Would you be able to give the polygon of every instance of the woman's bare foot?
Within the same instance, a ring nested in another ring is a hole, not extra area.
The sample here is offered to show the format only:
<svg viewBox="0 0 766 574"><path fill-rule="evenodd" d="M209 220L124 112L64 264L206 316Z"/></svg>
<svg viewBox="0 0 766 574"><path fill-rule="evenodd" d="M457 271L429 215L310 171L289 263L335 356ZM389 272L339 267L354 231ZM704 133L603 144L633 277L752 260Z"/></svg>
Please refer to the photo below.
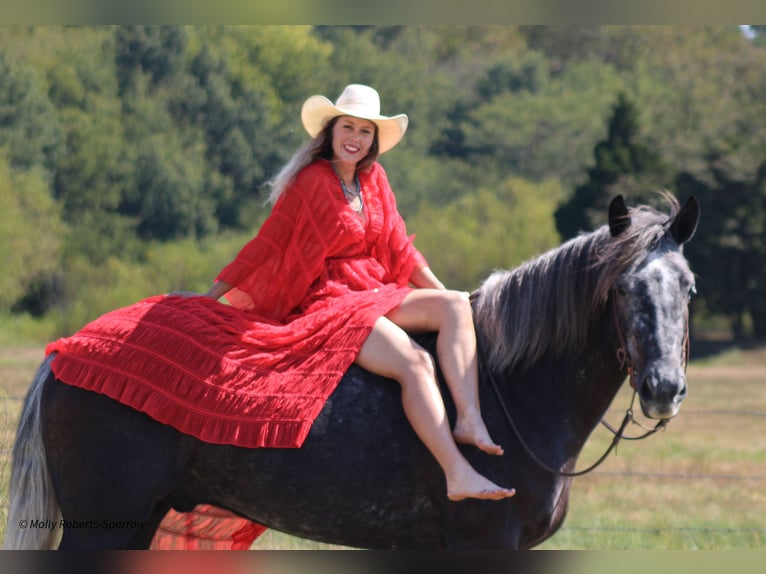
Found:
<svg viewBox="0 0 766 574"><path fill-rule="evenodd" d="M459 443L472 445L489 454L499 456L504 454L503 448L495 443L491 438L488 431L481 418L471 420L467 417L462 417L458 416L458 420L453 431L454 440Z"/></svg>
<svg viewBox="0 0 766 574"><path fill-rule="evenodd" d="M453 501L463 500L467 498L472 498L492 500L499 500L514 496L516 492L514 488L508 489L499 486L477 473L472 467L468 466L461 475L447 478L448 498Z"/></svg>

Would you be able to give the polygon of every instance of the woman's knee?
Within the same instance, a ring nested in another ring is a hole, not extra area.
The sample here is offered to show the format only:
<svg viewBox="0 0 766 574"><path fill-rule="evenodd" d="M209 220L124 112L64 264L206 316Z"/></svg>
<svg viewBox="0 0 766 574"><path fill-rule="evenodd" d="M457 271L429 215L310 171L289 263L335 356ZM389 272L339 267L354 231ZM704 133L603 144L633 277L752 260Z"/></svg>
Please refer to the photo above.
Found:
<svg viewBox="0 0 766 574"><path fill-rule="evenodd" d="M436 372L434 359L428 352L421 348L414 346L406 352L402 354L392 361L390 364L392 374L391 377L403 386L411 384L420 384L427 382L435 381L436 377Z"/></svg>
<svg viewBox="0 0 766 574"><path fill-rule="evenodd" d="M400 328L385 318L381 318L376 324L357 357L356 363L373 372L403 382L414 379L435 378L435 365L432 357L428 352L415 342Z"/></svg>
<svg viewBox="0 0 766 574"><path fill-rule="evenodd" d="M472 309L470 301L470 297L467 292L450 290L445 292L443 304L445 313L451 317L460 320L472 320Z"/></svg>
<svg viewBox="0 0 766 574"><path fill-rule="evenodd" d="M435 362L433 356L423 348L415 347L408 355L407 359L403 364L405 369L405 373L418 380L426 379L431 380L435 380L436 374Z"/></svg>

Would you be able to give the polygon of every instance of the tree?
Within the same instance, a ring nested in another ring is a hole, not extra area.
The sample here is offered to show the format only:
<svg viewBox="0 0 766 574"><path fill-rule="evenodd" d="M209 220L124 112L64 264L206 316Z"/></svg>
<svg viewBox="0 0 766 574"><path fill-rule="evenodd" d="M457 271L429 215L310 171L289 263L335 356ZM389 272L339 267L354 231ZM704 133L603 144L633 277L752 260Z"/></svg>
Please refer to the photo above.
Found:
<svg viewBox="0 0 766 574"><path fill-rule="evenodd" d="M719 165L720 158L708 157L708 177L703 179L686 172L679 174L677 184L680 193L685 196L696 195L704 209L704 216L700 231L687 251L688 258L698 276L698 288L709 311L730 318L735 337L739 340L751 337L761 340L766 339L766 221L766 160L752 178L734 179ZM749 318L752 329L745 328Z"/></svg>
<svg viewBox="0 0 766 574"><path fill-rule="evenodd" d="M504 57L500 59L489 67L485 74L477 84L477 92L483 101L488 101L500 94L507 92L526 92L534 94L541 92L548 80L550 73L547 60L539 53L529 52L522 57L520 62L514 62Z"/></svg>
<svg viewBox="0 0 766 574"><path fill-rule="evenodd" d="M117 211L125 191L130 185L133 170L126 153L123 128L118 108L114 109L114 102L107 99L94 99L85 111L79 108L63 108L58 115L62 126L67 153L61 156L56 165L53 190L56 198L62 203L64 219L74 224L87 212L98 211Z"/></svg>
<svg viewBox="0 0 766 574"><path fill-rule="evenodd" d="M186 35L184 29L178 26L136 25L117 26L115 33L115 58L120 94L124 94L132 88L137 73L144 73L150 77L152 87L157 85L183 71L186 42Z"/></svg>
<svg viewBox="0 0 766 574"><path fill-rule="evenodd" d="M188 149L183 150L173 134L155 134L147 141L138 156L136 166L136 212L139 218L137 229L138 237L165 240L208 235L216 229L215 208L212 199L204 194L204 163L201 150L196 153Z"/></svg>
<svg viewBox="0 0 766 574"><path fill-rule="evenodd" d="M546 55L556 69L562 68L569 62L576 60L585 60L598 57L602 55L604 43L604 32L602 26L521 26L520 30L526 37L530 49L538 51Z"/></svg>
<svg viewBox="0 0 766 574"><path fill-rule="evenodd" d="M766 31L754 25L755 37L745 37L736 25L719 26L331 26L8 26L0 28L0 139L11 185L30 192L31 205L5 191L0 218L5 226L31 238L31 221L47 237L46 220L33 213L48 213L55 241L48 244L64 277L64 293L86 309L100 285L123 289L126 298L165 279L140 280L142 266L158 264L148 253L193 244L207 234L211 242L230 230L252 232L267 213L261 188L306 137L299 120L301 103L311 94L337 95L347 82L368 83L380 91L384 114L407 112L411 121L404 141L382 157L399 206L436 265L444 266L450 283L471 288L492 266L512 264L538 250L552 228L556 203L568 236L603 221L607 199L622 191L636 204L660 186L702 194L703 218L698 237L686 249L700 275L700 300L710 311L736 317L743 334L763 333L758 303L766 299L752 284L763 284L758 237L766 129ZM18 273L25 298L40 286L56 296L55 273L38 267L37 279ZM30 260L42 255L18 246L10 242L2 255L18 270L17 250ZM22 302L3 303L23 309L44 308L42 293ZM737 283L724 283L721 269ZM104 280L105 273L116 273L113 283ZM76 277L99 285L90 289ZM553 200L548 187L562 191ZM135 276L134 286L121 285Z"/></svg>
<svg viewBox="0 0 766 574"><path fill-rule="evenodd" d="M588 170L588 180L576 188L573 195L556 209L554 215L557 228L563 239L571 238L581 231L591 231L603 217L612 196L627 190L632 198L650 200L647 194L647 186L651 191L667 171L656 154L647 146L640 141L637 114L635 107L625 94L620 94L609 122L607 137L596 145L593 152L595 165ZM635 180L646 180L653 182L651 186L637 184Z"/></svg>
<svg viewBox="0 0 766 574"><path fill-rule="evenodd" d="M516 57L498 57L478 79L473 93L459 99L441 121L430 153L438 156L458 159L476 167L475 173L482 179L512 174L537 182L555 176L566 186L572 186L581 179L584 165L588 160L588 151L597 141L604 128L603 110L614 98L613 94L625 88L625 83L611 67L591 62L573 63L557 74L550 73L549 64L539 52Z"/></svg>
<svg viewBox="0 0 766 574"><path fill-rule="evenodd" d="M4 52L0 50L0 146L5 146L12 166L23 169L30 169L37 165L48 171L52 171L57 157L62 152L61 143L62 137L55 110L40 85L37 75L29 68L20 63L14 61Z"/></svg>
<svg viewBox="0 0 766 574"><path fill-rule="evenodd" d="M0 276L0 311L6 312L12 309L19 311L32 311L39 314L46 310L51 301L48 296L50 292L43 287L54 283L59 266L58 259L66 230L60 219L59 208L49 194L46 176L40 166L27 170L18 170L12 167L7 149L0 149L0 260L3 272Z"/></svg>
<svg viewBox="0 0 766 574"><path fill-rule="evenodd" d="M750 32L754 35L752 41L754 45L761 47L766 47L766 25L752 25L748 27Z"/></svg>
<svg viewBox="0 0 766 574"><path fill-rule="evenodd" d="M204 136L200 130L192 128L180 129L176 124L176 120L168 110L168 101L177 94L172 88L165 87L153 93L148 93L145 79L136 84L132 94L123 98L123 119L128 147L125 156L133 171L129 184L123 192L117 212L134 220L136 233L142 240L155 239L166 240L200 236L214 232L217 228L215 195L207 193L205 172L211 168L206 161Z"/></svg>
<svg viewBox="0 0 766 574"><path fill-rule="evenodd" d="M453 288L474 290L490 272L496 269L510 268L555 246L558 240L549 212L564 193L558 181L550 180L536 183L517 178L509 178L493 188L479 188L472 194L467 194L448 205L439 207L426 203L407 222L408 230L417 233L416 244L440 277Z"/></svg>

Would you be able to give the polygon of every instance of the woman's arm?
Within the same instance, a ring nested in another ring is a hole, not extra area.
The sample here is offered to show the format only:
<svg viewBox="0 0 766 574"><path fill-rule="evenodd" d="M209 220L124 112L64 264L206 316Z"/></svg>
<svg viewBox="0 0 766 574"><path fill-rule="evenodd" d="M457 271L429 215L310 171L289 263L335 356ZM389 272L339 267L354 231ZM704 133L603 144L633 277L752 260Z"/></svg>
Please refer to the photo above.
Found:
<svg viewBox="0 0 766 574"><path fill-rule="evenodd" d="M419 288L446 289L446 288L436 276L429 267L416 267L411 274L410 281L415 287Z"/></svg>

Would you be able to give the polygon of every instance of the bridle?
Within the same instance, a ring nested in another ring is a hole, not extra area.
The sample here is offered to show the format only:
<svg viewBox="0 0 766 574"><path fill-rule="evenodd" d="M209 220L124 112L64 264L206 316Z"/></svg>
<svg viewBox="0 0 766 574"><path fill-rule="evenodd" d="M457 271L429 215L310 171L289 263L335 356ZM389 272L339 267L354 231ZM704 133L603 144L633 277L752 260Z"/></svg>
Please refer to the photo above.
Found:
<svg viewBox="0 0 766 574"><path fill-rule="evenodd" d="M552 468L538 457L526 442L514 422L506 405L494 376L491 372L487 371L488 378L506 419L527 454L543 469L557 476L566 477L576 477L584 475L597 468L617 446L621 440L642 440L665 428L669 420L665 419L659 420L653 428L647 428L633 417L633 407L637 392L635 379L636 375L619 321L616 293L612 292L610 297L612 301L612 312L619 344L616 353L620 369L627 372L633 392L629 406L619 427L615 428L604 419L600 422L614 434L611 444L598 460L588 467L579 471L567 472ZM682 347L682 361L685 373L687 368L690 348L689 334L688 311L687 307L684 341ZM647 431L639 436L625 436L624 432L630 422Z"/></svg>
<svg viewBox="0 0 766 574"><path fill-rule="evenodd" d="M617 298L614 292L610 297L612 301L612 311L615 330L617 334L619 345L616 352L618 362L621 370L625 370L628 374L631 387L635 392L637 387L635 378L636 374L631 361L627 348L627 344L623 333L620 324L617 306ZM687 370L690 351L690 339L688 315L688 307L687 305L685 320L685 329L681 355L685 373Z"/></svg>

